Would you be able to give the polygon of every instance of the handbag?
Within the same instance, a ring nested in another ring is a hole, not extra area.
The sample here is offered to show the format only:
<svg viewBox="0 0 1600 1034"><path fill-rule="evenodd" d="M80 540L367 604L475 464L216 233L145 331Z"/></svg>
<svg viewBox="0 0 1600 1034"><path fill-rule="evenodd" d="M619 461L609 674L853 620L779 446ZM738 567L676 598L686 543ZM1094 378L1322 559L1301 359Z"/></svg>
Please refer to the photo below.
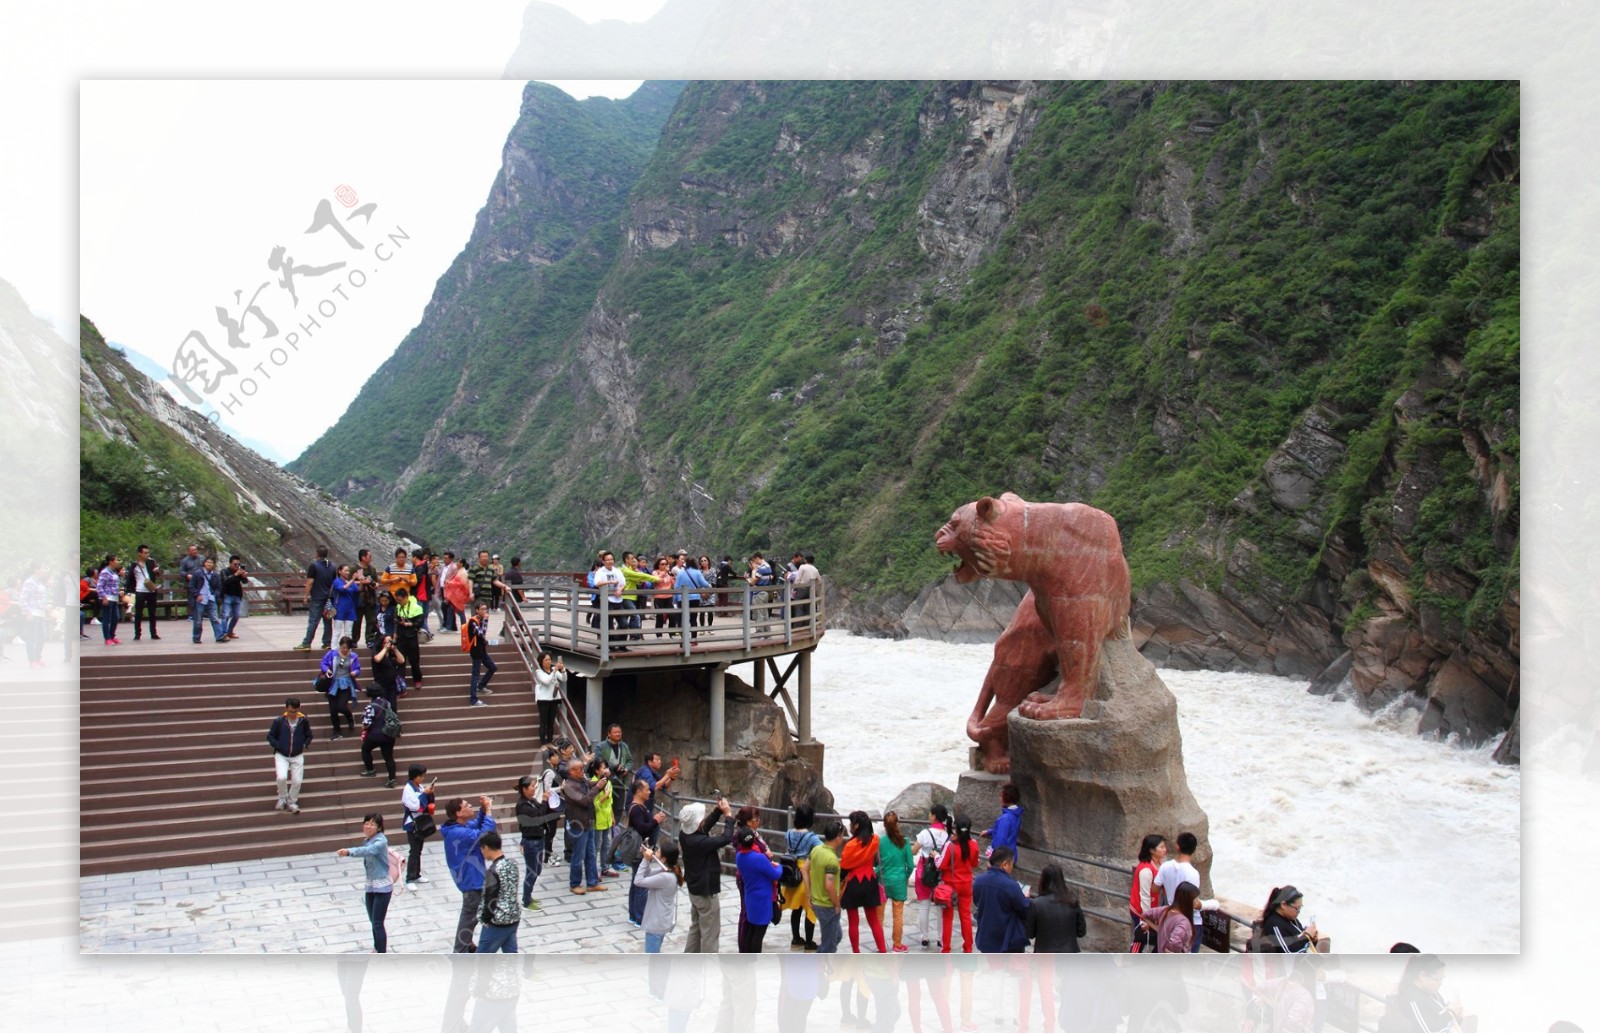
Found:
<svg viewBox="0 0 1600 1034"><path fill-rule="evenodd" d="M433 835L437 832L437 823L432 813L428 811L420 811L413 818L413 830L419 838L426 838Z"/></svg>
<svg viewBox="0 0 1600 1034"><path fill-rule="evenodd" d="M320 675L314 680L314 688L318 693L325 694L332 694L334 683L332 676Z"/></svg>
<svg viewBox="0 0 1600 1034"><path fill-rule="evenodd" d="M947 883L941 883L932 890L932 899L939 907L949 907L953 901L953 888Z"/></svg>

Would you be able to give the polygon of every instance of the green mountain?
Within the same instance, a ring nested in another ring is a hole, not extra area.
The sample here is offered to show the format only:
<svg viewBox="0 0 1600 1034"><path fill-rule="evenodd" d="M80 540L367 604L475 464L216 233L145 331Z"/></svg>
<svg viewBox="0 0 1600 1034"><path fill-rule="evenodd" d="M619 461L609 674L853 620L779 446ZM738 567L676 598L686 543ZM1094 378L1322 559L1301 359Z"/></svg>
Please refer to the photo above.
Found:
<svg viewBox="0 0 1600 1034"><path fill-rule="evenodd" d="M1518 656L1518 86L1513 83L1347 83L717 82L647 87L628 101L595 106L532 85L477 231L412 332L344 416L291 469L448 547L490 542L547 566L577 565L597 547L813 550L850 601L849 620L892 630L916 620L946 571L931 536L957 504L1006 489L1035 500L1087 500L1118 518L1136 583L1135 634L1164 663L1293 673L1375 705L1409 692L1429 698L1425 727L1480 739L1506 728L1515 711Z"/></svg>
<svg viewBox="0 0 1600 1034"><path fill-rule="evenodd" d="M339 556L353 557L358 548L385 546L405 537L384 529L372 515L355 511L239 443L193 410L178 404L162 386L143 373L86 318L80 318L79 556L85 566L115 551L126 560L138 544L150 544L154 558L171 572L190 541L224 557L238 552L253 571L300 570L318 545L328 545Z"/></svg>

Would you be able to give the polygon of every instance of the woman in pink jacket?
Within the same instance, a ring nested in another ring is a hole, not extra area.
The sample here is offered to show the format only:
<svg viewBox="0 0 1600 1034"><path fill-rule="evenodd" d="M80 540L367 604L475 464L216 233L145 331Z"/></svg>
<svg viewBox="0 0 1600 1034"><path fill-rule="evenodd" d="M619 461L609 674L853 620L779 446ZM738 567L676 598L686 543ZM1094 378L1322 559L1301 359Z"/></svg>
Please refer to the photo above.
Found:
<svg viewBox="0 0 1600 1034"><path fill-rule="evenodd" d="M1177 888L1174 902L1168 906L1161 906L1148 909L1143 913L1142 922L1146 927L1154 930L1156 942L1155 950L1160 953L1188 954L1194 934L1193 914L1196 909L1200 891L1193 883L1183 882Z"/></svg>

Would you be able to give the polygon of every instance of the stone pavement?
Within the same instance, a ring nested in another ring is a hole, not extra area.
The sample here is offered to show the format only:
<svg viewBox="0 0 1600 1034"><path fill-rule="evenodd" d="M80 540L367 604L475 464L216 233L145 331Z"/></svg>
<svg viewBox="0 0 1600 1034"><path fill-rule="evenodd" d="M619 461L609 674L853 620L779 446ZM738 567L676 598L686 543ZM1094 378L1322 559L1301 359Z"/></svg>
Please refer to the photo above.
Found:
<svg viewBox="0 0 1600 1034"><path fill-rule="evenodd" d="M86 953L370 952L372 939L363 906L363 867L360 859L336 857L335 850L360 844L359 830L346 841L333 844L322 854L84 877L80 879L80 950ZM627 874L605 883L612 889L580 896L569 893L565 863L545 867L533 891L543 909L525 913L518 936L521 950L543 952L643 952L643 933L626 921ZM391 953L449 952L462 899L446 872L441 841L432 837L424 848L422 872L430 882L409 886L391 902L386 923ZM736 952L739 904L731 875L722 878L722 952ZM677 925L664 944L664 952L682 951L688 925L686 894L680 889ZM768 945L787 951L789 930L785 925L768 933ZM518 836L507 837L506 852L522 866ZM404 854L403 833L396 845Z"/></svg>

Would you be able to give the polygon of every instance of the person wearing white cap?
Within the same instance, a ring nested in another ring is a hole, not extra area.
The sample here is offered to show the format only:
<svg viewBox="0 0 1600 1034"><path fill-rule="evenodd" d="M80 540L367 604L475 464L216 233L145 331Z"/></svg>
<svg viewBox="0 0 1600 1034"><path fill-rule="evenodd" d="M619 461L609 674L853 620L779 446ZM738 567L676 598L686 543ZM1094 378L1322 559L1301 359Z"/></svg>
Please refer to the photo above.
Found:
<svg viewBox="0 0 1600 1034"><path fill-rule="evenodd" d="M719 797L715 810L709 812L703 803L689 803L679 812L680 845L690 903L690 925L684 949L685 953L718 953L720 937L720 850L733 842L734 822L729 801ZM709 832L720 813L724 820L723 832L713 837Z"/></svg>

